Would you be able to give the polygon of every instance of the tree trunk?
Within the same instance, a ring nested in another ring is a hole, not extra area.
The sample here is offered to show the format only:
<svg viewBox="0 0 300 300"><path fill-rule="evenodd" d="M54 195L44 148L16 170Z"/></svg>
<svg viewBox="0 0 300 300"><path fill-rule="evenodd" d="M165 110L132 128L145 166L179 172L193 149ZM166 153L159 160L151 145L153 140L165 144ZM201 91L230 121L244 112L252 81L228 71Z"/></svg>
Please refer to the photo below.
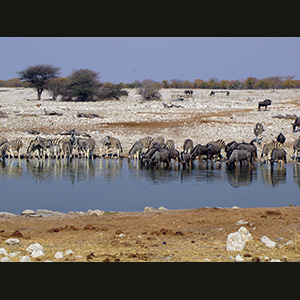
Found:
<svg viewBox="0 0 300 300"><path fill-rule="evenodd" d="M38 96L38 100L41 100L41 95L43 91L42 87L41 89L37 89Z"/></svg>

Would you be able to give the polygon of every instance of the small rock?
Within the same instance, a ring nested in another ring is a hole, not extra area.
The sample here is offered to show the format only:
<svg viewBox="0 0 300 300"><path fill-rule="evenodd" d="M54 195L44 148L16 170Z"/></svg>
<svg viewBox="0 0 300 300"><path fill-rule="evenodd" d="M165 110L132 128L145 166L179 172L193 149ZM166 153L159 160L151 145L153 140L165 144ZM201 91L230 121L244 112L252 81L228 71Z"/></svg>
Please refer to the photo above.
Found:
<svg viewBox="0 0 300 300"><path fill-rule="evenodd" d="M162 206L161 206L157 209L160 210L168 210L168 209Z"/></svg>
<svg viewBox="0 0 300 300"><path fill-rule="evenodd" d="M16 217L16 215L12 213L6 212L0 212L0 217L5 218L9 218Z"/></svg>
<svg viewBox="0 0 300 300"><path fill-rule="evenodd" d="M243 256L240 254L239 254L235 256L235 261L238 262L243 262L244 260Z"/></svg>
<svg viewBox="0 0 300 300"><path fill-rule="evenodd" d="M14 251L16 252L12 252L8 254L9 257L14 258L20 255L21 254L23 253L19 251Z"/></svg>
<svg viewBox="0 0 300 300"><path fill-rule="evenodd" d="M9 238L11 239L7 239L6 242L7 245L16 245L20 243L19 239L15 238Z"/></svg>
<svg viewBox="0 0 300 300"><path fill-rule="evenodd" d="M4 256L1 260L1 262L11 262L11 259L10 258L5 256L5 258Z"/></svg>
<svg viewBox="0 0 300 300"><path fill-rule="evenodd" d="M281 262L281 260L279 259L271 259L270 262Z"/></svg>
<svg viewBox="0 0 300 300"><path fill-rule="evenodd" d="M151 212L156 211L158 210L153 207L147 206L144 208L144 212Z"/></svg>
<svg viewBox="0 0 300 300"><path fill-rule="evenodd" d="M70 249L69 249L65 251L65 255L71 255L75 253Z"/></svg>
<svg viewBox="0 0 300 300"><path fill-rule="evenodd" d="M32 244L25 249L27 250L25 251L30 252L32 258L33 257L38 257L44 255L45 255L45 253L42 246L38 243L34 243L36 244Z"/></svg>
<svg viewBox="0 0 300 300"><path fill-rule="evenodd" d="M55 253L54 258L57 259L63 259L64 257L64 256L63 252L59 251Z"/></svg>
<svg viewBox="0 0 300 300"><path fill-rule="evenodd" d="M120 238L125 238L126 237L124 233L122 233L117 236Z"/></svg>
<svg viewBox="0 0 300 300"><path fill-rule="evenodd" d="M246 228L242 226L238 231L238 233L239 231L241 235L243 240L246 242L247 242L253 239L252 235L251 234Z"/></svg>
<svg viewBox="0 0 300 300"><path fill-rule="evenodd" d="M228 236L226 244L226 250L229 251L241 251L243 250L245 246L245 242L242 238L242 237L241 233L237 231L238 232L230 233Z"/></svg>
<svg viewBox="0 0 300 300"><path fill-rule="evenodd" d="M7 251L3 248L0 248L0 255L7 255Z"/></svg>
<svg viewBox="0 0 300 300"><path fill-rule="evenodd" d="M20 262L31 262L30 258L27 254L27 256L22 256L19 261Z"/></svg>
<svg viewBox="0 0 300 300"><path fill-rule="evenodd" d="M245 221L241 219L242 220L237 221L236 225L246 225L250 223L246 221Z"/></svg>
<svg viewBox="0 0 300 300"><path fill-rule="evenodd" d="M94 209L96 210L88 210L86 214L89 215L93 215L94 214L98 216L100 216L104 214L106 212L98 209Z"/></svg>
<svg viewBox="0 0 300 300"><path fill-rule="evenodd" d="M28 216L35 215L35 212L34 211L30 209L28 209L24 210L21 214L22 215Z"/></svg>
<svg viewBox="0 0 300 300"><path fill-rule="evenodd" d="M53 211L45 209L37 209L35 213L37 216L41 217L56 216L63 216L64 214L64 213L56 211Z"/></svg>
<svg viewBox="0 0 300 300"><path fill-rule="evenodd" d="M241 207L236 206L232 206L232 209L239 209Z"/></svg>
<svg viewBox="0 0 300 300"><path fill-rule="evenodd" d="M276 242L270 240L267 236L263 236L261 239L261 243L263 243L269 248L274 248L276 246Z"/></svg>

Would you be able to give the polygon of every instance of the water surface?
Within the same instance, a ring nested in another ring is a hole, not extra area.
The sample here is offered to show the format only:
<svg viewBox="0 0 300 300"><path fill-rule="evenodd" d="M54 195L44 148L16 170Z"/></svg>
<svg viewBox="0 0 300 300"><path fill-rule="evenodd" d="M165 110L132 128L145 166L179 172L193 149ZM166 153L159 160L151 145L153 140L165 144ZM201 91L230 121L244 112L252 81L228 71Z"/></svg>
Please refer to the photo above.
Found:
<svg viewBox="0 0 300 300"><path fill-rule="evenodd" d="M5 164L0 164L0 210L20 214L25 208L34 209L41 208L64 212L73 211L86 211L90 209L98 209L108 211L142 211L145 206L152 206L156 208L163 206L169 209L184 209L204 207L231 207L235 205L241 207L264 207L296 205L300 205L300 164L288 164L282 167L275 165L272 169L270 166L257 164L252 168L245 168L227 171L225 163L195 163L192 169L183 169L176 166L166 169L162 168L156 169L141 167L134 160L102 159L97 159L92 160L76 159L69 161L49 159L44 161L36 159L28 160L5 160Z"/></svg>

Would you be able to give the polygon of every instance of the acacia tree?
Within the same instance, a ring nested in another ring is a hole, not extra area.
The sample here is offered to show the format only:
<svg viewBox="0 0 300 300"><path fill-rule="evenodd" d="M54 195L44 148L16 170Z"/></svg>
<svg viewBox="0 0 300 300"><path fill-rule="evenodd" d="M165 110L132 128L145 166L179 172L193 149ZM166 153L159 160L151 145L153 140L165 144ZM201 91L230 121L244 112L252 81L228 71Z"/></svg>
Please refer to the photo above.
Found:
<svg viewBox="0 0 300 300"><path fill-rule="evenodd" d="M18 73L20 79L29 83L31 87L32 87L36 88L38 96L38 100L41 100L41 95L44 89L46 89L50 80L50 79L55 78L59 74L60 68L49 64L39 64L41 65L32 66L28 66L26 69L19 72Z"/></svg>

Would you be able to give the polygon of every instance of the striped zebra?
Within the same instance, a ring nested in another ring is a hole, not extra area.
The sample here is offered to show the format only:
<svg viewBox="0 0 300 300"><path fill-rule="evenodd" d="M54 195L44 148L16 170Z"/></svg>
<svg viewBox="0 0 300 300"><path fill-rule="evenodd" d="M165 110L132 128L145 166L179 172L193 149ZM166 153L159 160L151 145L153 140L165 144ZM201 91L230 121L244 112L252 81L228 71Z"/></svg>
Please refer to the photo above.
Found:
<svg viewBox="0 0 300 300"><path fill-rule="evenodd" d="M153 138L151 142L150 143L149 149L153 147L155 145L160 147L164 147L165 143L165 140L163 136L158 136L154 138Z"/></svg>
<svg viewBox="0 0 300 300"><path fill-rule="evenodd" d="M27 148L26 157L28 158L32 158L34 152L37 151L38 151L38 156L39 160L40 158L41 153L44 158L44 152L46 149L46 147L41 140L33 139L35 140L31 140L28 147Z"/></svg>
<svg viewBox="0 0 300 300"><path fill-rule="evenodd" d="M9 141L3 144L6 144L6 151L9 152L11 158L14 158L14 154L13 151L17 151L18 153L18 157L20 160L20 151L23 146L23 144L22 140L18 139L14 139L14 140Z"/></svg>
<svg viewBox="0 0 300 300"><path fill-rule="evenodd" d="M293 143L294 157L294 161L297 160L298 154L299 151L300 153L300 135L299 138L295 140L294 145Z"/></svg>
<svg viewBox="0 0 300 300"><path fill-rule="evenodd" d="M9 141L5 138L0 138L0 146L7 142Z"/></svg>
<svg viewBox="0 0 300 300"><path fill-rule="evenodd" d="M193 141L190 139L186 139L183 144L183 153L191 153L191 151L192 151L194 147L193 145Z"/></svg>
<svg viewBox="0 0 300 300"><path fill-rule="evenodd" d="M138 159L138 160L140 159L143 152L144 147L143 143L139 140L136 142L135 142L129 151L129 155L128 158L131 159Z"/></svg>
<svg viewBox="0 0 300 300"><path fill-rule="evenodd" d="M254 133L256 138L256 142L258 142L259 143L261 135L264 130L263 125L262 123L257 122L254 128Z"/></svg>
<svg viewBox="0 0 300 300"><path fill-rule="evenodd" d="M168 139L165 144L165 148L169 150L175 150L175 144L174 140L170 139Z"/></svg>
<svg viewBox="0 0 300 300"><path fill-rule="evenodd" d="M105 136L100 142L100 156L104 156L103 155L107 158L110 153L112 157L116 154L118 158L120 158L123 152L120 140L116 138L109 136Z"/></svg>
<svg viewBox="0 0 300 300"><path fill-rule="evenodd" d="M73 148L77 150L77 155L82 157L83 156L86 158L90 158L95 148L95 140L91 138L87 139L81 138L75 138L75 135L72 135L70 139L70 144Z"/></svg>
<svg viewBox="0 0 300 300"><path fill-rule="evenodd" d="M277 141L273 141L269 143L266 143L263 147L261 155L261 163L263 163L271 160L272 152L275 149L282 149L283 146L282 143L281 143Z"/></svg>
<svg viewBox="0 0 300 300"><path fill-rule="evenodd" d="M225 141L221 139L217 139L219 140L209 142L206 144L207 150L207 157L208 159L212 159L216 154L218 158L221 159L221 150L226 147Z"/></svg>
<svg viewBox="0 0 300 300"><path fill-rule="evenodd" d="M7 148L7 147L6 143L2 143L0 146L0 160L1 158L3 162L4 161Z"/></svg>

